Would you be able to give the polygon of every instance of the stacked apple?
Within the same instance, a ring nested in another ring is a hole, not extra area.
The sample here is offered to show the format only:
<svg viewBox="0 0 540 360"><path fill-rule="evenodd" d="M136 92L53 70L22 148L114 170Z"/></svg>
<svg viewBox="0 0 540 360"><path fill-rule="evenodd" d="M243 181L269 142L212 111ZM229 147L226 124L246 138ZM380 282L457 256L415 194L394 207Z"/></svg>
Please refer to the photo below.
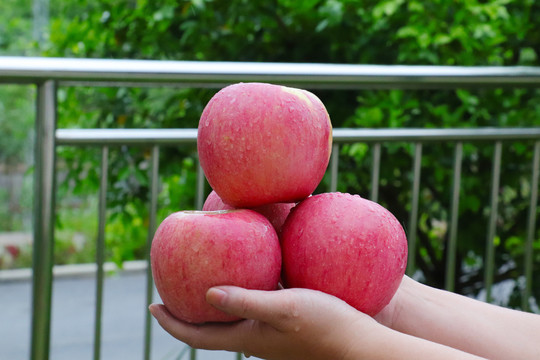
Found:
<svg viewBox="0 0 540 360"><path fill-rule="evenodd" d="M407 241L402 226L390 212L378 204L354 195L342 193L324 193L311 196L321 181L328 165L332 146L332 129L329 116L322 102L309 91L262 83L240 83L223 88L209 102L202 113L198 130L198 151L201 166L212 189L201 211L183 211L172 214L159 225L152 243L151 262L155 284L164 304L175 317L193 323L239 320L210 307L204 299L208 288L219 285L233 285L262 290L276 290L281 279L284 287L303 287L322 291L337 296L368 315L375 315L389 302L397 289L404 274L407 257Z"/></svg>

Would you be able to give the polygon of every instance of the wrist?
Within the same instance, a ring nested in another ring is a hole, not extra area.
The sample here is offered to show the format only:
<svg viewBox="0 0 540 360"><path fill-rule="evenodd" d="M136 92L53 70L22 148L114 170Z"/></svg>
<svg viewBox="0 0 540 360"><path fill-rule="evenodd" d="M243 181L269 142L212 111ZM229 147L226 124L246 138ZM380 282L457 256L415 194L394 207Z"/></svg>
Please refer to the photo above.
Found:
<svg viewBox="0 0 540 360"><path fill-rule="evenodd" d="M367 329L364 321L358 321L352 324L352 328L347 331L348 336L343 345L343 353L342 360L375 359L386 359L385 353L382 353L391 341L394 331L391 329L371 319L371 324ZM355 328L356 324L361 325Z"/></svg>

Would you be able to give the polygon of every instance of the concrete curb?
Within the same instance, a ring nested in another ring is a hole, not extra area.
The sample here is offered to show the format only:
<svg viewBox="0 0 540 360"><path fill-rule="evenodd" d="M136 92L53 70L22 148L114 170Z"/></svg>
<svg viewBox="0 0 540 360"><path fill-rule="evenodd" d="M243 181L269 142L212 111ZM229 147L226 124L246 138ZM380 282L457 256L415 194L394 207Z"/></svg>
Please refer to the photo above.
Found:
<svg viewBox="0 0 540 360"><path fill-rule="evenodd" d="M53 268L53 275L55 279L57 278L95 276L97 269L97 263L90 263L88 264L56 265ZM104 271L107 273L115 272L124 273L136 273L145 272L147 268L147 262L143 260L139 260L135 261L124 262L120 269L115 263L109 262L104 263ZM32 268L25 268L23 269L0 270L0 283L19 281L30 281L32 278Z"/></svg>

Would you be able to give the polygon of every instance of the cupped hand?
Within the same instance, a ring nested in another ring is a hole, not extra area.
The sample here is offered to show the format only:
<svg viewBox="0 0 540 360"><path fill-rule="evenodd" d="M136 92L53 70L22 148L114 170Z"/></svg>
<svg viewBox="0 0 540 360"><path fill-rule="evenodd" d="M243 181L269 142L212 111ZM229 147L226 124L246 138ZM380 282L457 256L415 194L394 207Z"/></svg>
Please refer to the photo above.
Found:
<svg viewBox="0 0 540 360"><path fill-rule="evenodd" d="M189 324L175 319L163 305L154 304L150 306L150 311L164 329L177 339L193 347L211 350L225 350L243 353L247 356L252 355L267 359L344 359L352 357L358 358L359 350L368 352L369 347L372 342L384 328L372 318L356 310L337 298L317 291L305 289L290 289L271 291L248 290L231 286L221 286L209 289L206 295L208 303L227 313L236 315L246 320L230 323L211 323L200 325Z"/></svg>

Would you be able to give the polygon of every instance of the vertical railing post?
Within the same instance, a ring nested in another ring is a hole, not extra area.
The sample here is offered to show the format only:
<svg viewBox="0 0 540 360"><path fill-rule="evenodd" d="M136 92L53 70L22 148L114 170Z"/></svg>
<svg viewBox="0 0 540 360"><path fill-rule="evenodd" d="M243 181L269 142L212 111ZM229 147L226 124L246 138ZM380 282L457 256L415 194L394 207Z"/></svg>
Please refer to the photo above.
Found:
<svg viewBox="0 0 540 360"><path fill-rule="evenodd" d="M499 188L500 180L501 165L502 145L501 141L497 141L495 144L495 149L493 157L492 174L492 184L490 200L491 205L488 229L487 233L486 246L484 285L486 292L486 302L491 302L491 295L495 269L494 263L495 261L495 245L494 243L496 235L496 229L498 213Z"/></svg>
<svg viewBox="0 0 540 360"><path fill-rule="evenodd" d="M37 85L36 117L34 185L33 232L33 262L32 305L31 352L31 360L44 360L49 358L50 346L50 332L52 296L52 276L54 241L55 177L55 165L56 161L55 148L56 113L56 85L54 81L50 80Z"/></svg>
<svg viewBox="0 0 540 360"><path fill-rule="evenodd" d="M332 150L330 162L330 192L336 192L337 190L338 178L338 171L339 153L340 149L339 144L334 143L332 146Z"/></svg>
<svg viewBox="0 0 540 360"><path fill-rule="evenodd" d="M196 193L196 202L195 206L197 210L201 210L203 206L205 199L205 175L203 170L197 158L197 172Z"/></svg>
<svg viewBox="0 0 540 360"><path fill-rule="evenodd" d="M417 228L418 218L419 196L421 170L422 152L422 143L415 143L414 148L413 171L413 180L411 206L411 211L409 224L408 251L407 273L410 277L415 270L416 256Z"/></svg>
<svg viewBox="0 0 540 360"><path fill-rule="evenodd" d="M446 266L445 285L445 289L449 291L454 291L455 283L456 255L459 214L459 205L461 181L462 158L463 154L463 142L458 142L455 146L453 174L453 179L451 201L450 227L449 238L447 246Z"/></svg>
<svg viewBox="0 0 540 360"><path fill-rule="evenodd" d="M144 359L149 360L151 357L151 340L152 320L150 312L148 310L148 306L152 303L154 286L151 267L150 250L157 223L157 213L159 189L159 152L160 150L158 145L154 145L152 149L150 180L150 197L149 220L147 240L147 257L146 286L146 299L145 318Z"/></svg>
<svg viewBox="0 0 540 360"><path fill-rule="evenodd" d="M96 278L96 306L95 317L94 340L94 360L99 360L101 357L102 321L104 274L105 250L105 236L106 214L107 202L106 202L108 187L108 166L109 148L103 145L102 150L99 194L98 213L98 229L96 249L96 263L97 267Z"/></svg>
<svg viewBox="0 0 540 360"><path fill-rule="evenodd" d="M374 202L378 202L379 183L380 173L380 169L381 147L381 143L376 143L373 145L372 166L371 179L371 183L370 200Z"/></svg>
<svg viewBox="0 0 540 360"><path fill-rule="evenodd" d="M533 264L533 254L534 248L533 243L537 213L537 207L538 191L540 168L540 141L535 141L532 163L531 185L531 189L527 227L527 234L525 247L524 262L525 284L522 296L522 309L526 311L530 311L530 297L532 290Z"/></svg>

